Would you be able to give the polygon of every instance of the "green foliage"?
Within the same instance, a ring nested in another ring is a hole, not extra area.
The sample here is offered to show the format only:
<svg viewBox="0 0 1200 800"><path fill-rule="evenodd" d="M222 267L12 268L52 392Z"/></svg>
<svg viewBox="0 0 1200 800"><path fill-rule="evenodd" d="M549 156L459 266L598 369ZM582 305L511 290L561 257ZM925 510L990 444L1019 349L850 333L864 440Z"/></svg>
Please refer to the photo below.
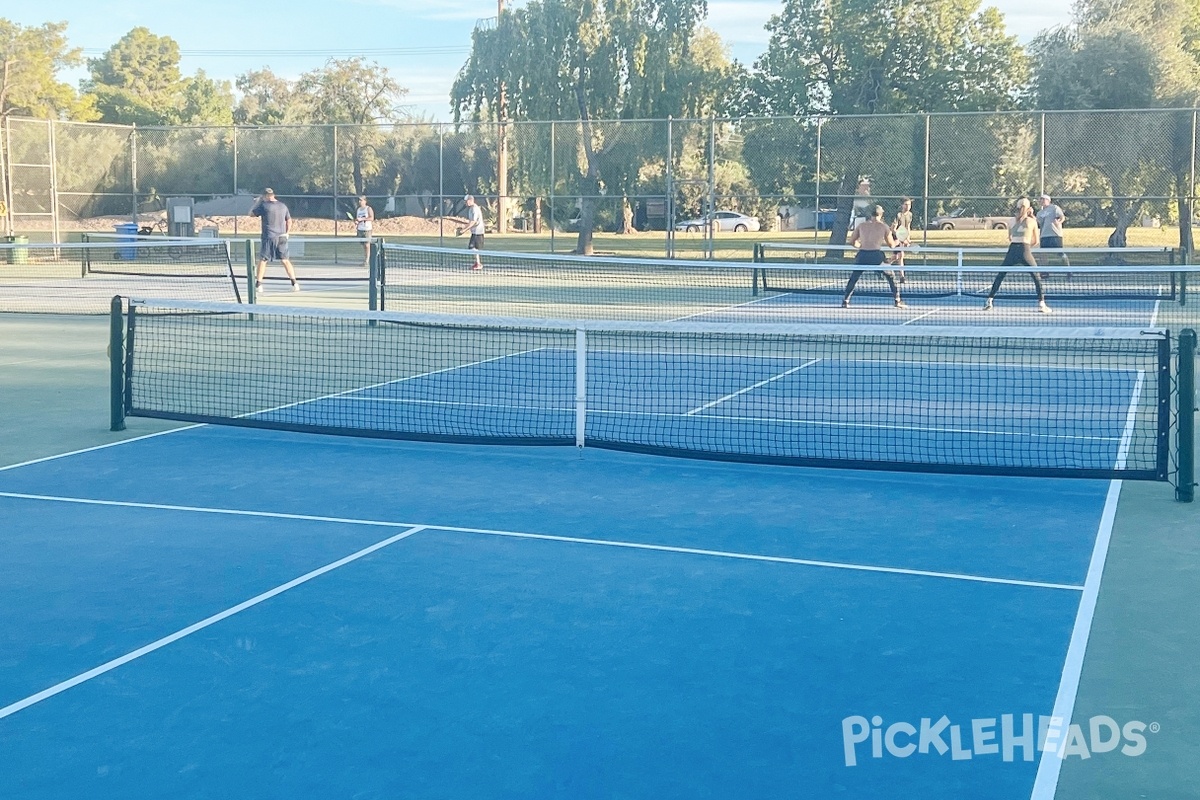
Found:
<svg viewBox="0 0 1200 800"><path fill-rule="evenodd" d="M268 67L260 70L253 70L237 77L235 83L241 98L233 114L235 123L242 125L254 125L258 126L286 124L300 121L306 111L294 98L295 90L291 82L274 74Z"/></svg>
<svg viewBox="0 0 1200 800"><path fill-rule="evenodd" d="M747 98L740 108L745 113L796 115L817 113L866 114L924 111L999 110L1013 106L1016 93L1027 77L1027 62L1015 38L1006 34L1001 15L991 8L980 11L977 0L785 0L783 11L768 22L769 45L746 80Z"/></svg>
<svg viewBox="0 0 1200 800"><path fill-rule="evenodd" d="M94 95L103 121L115 123L133 123L145 125L166 124L175 120L184 83L179 67L180 54L177 42L169 37L158 37L143 26L130 31L99 58L87 60L90 77L84 88Z"/></svg>
<svg viewBox="0 0 1200 800"><path fill-rule="evenodd" d="M233 123L233 96L229 81L216 81L209 78L203 70L198 70L194 77L185 80L182 96L182 104L176 116L180 122L193 125L229 125Z"/></svg>
<svg viewBox="0 0 1200 800"><path fill-rule="evenodd" d="M564 165L577 155L579 191L583 198L578 251L590 252L596 198L603 193L625 196L632 194L649 155L630 135L631 128L598 124L603 121L698 116L714 111L731 75L731 66L718 36L700 25L707 10L704 0L537 0L500 16L496 27L475 30L471 54L452 87L451 102L456 121L465 118L496 120L499 116L500 87L504 87L508 119L577 120L580 128L572 148L561 151ZM518 155L515 164L532 167L538 159L528 153Z"/></svg>
<svg viewBox="0 0 1200 800"><path fill-rule="evenodd" d="M93 119L97 116L90 99L81 98L70 85L57 80L58 71L82 64L80 49L68 47L66 36L67 23L49 23L36 27L26 27L0 17L0 117L21 116L40 118L69 118L85 120Z"/></svg>

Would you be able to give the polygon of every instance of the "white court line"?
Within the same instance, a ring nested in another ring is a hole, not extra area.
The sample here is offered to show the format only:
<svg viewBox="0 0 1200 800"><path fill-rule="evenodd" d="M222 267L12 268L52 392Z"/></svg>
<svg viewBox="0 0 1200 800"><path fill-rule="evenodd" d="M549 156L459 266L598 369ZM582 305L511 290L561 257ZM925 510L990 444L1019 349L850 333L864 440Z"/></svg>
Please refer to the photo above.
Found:
<svg viewBox="0 0 1200 800"><path fill-rule="evenodd" d="M638 550L703 556L739 560L808 566L855 571L948 579L968 582L1075 591L1080 591L1084 588L1076 585L964 574L795 558L611 540L576 537L421 523L361 519L247 510L69 497L8 492L0 492L0 496L15 499L112 507L188 512L221 515L337 523L354 525L443 531Z"/></svg>
<svg viewBox="0 0 1200 800"><path fill-rule="evenodd" d="M422 526L414 526L405 531L303 575L144 646L0 709L0 720L160 649L325 574L362 558L423 530Z"/></svg>
<svg viewBox="0 0 1200 800"><path fill-rule="evenodd" d="M1051 716L1063 720L1060 726L1064 739L1070 727L1103 573L1110 544L1122 484L1122 480L1114 480L1110 483L1084 585L1079 607L1069 643L1062 674ZM1063 758L1059 753L1044 750L1040 759L1030 800L1053 800L1056 794ZM1140 373L1131 398L1130 405L1115 465L1120 468L1125 465L1138 410L1138 403L1143 385L1144 373Z"/></svg>
<svg viewBox="0 0 1200 800"><path fill-rule="evenodd" d="M684 416L691 416L751 391L759 388L817 363L823 359L815 358L785 371L717 399L694 408L686 412ZM718 417L724 419L726 417Z"/></svg>
<svg viewBox="0 0 1200 800"><path fill-rule="evenodd" d="M177 428L137 436L63 453L38 458L0 467L0 472L37 464L118 446L205 426L201 424L188 424Z"/></svg>
<svg viewBox="0 0 1200 800"><path fill-rule="evenodd" d="M902 325L908 325L915 322L938 313L944 309L940 307L936 307L931 310L903 322Z"/></svg>
<svg viewBox="0 0 1200 800"><path fill-rule="evenodd" d="M1161 300L1156 298L1150 318L1148 327L1155 327L1157 323L1157 319L1159 314Z"/></svg>

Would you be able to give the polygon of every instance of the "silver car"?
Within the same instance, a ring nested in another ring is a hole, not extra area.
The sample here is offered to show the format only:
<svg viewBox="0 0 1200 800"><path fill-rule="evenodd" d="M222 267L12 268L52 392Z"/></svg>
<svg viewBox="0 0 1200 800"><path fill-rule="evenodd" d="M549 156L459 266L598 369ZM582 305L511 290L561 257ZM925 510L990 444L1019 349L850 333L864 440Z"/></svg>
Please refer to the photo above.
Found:
<svg viewBox="0 0 1200 800"><path fill-rule="evenodd" d="M960 208L948 214L936 216L931 219L928 228L938 230L976 230L980 229L1007 230L1014 224L1014 218L1010 216L977 216L966 210Z"/></svg>
<svg viewBox="0 0 1200 800"><path fill-rule="evenodd" d="M719 210L711 215L714 231L751 232L756 232L760 230L760 223L758 218L736 212L724 210ZM700 218L681 221L675 224L675 231L700 232L709 224L709 216Z"/></svg>

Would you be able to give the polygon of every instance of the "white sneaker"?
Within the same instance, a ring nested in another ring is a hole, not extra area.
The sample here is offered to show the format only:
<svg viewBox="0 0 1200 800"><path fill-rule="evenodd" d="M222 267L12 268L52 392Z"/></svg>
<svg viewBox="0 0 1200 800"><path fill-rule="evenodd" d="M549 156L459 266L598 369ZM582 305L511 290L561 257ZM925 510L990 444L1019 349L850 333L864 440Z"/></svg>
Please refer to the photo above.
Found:
<svg viewBox="0 0 1200 800"><path fill-rule="evenodd" d="M1052 313L1052 309L1049 308L1045 301L1039 301L1038 306L1038 311L1044 314L1048 314Z"/></svg>
<svg viewBox="0 0 1200 800"><path fill-rule="evenodd" d="M291 291L294 292L298 292L300 291L300 287L298 283L299 282L293 282L291 286Z"/></svg>
<svg viewBox="0 0 1200 800"><path fill-rule="evenodd" d="M987 311L993 309L993 301L991 298L987 298L983 307L983 310Z"/></svg>

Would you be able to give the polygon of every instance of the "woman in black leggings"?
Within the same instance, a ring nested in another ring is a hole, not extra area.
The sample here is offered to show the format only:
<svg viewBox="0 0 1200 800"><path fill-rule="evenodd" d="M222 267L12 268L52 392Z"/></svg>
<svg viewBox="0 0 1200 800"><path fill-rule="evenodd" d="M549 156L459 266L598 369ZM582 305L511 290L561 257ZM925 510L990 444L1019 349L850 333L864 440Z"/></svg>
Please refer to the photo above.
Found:
<svg viewBox="0 0 1200 800"><path fill-rule="evenodd" d="M1020 198L1017 207L1016 221L1009 232L1010 244L1001 266L1005 267L1023 265L1037 269L1037 265L1032 253L1032 247L1037 245L1039 236L1038 225L1028 198ZM1035 270L1029 273L1033 281L1037 296L1038 310L1042 313L1051 313L1051 309L1046 305L1044 287L1041 277ZM984 310L992 310L994 299L1008 273L1000 272L996 276L985 301Z"/></svg>

